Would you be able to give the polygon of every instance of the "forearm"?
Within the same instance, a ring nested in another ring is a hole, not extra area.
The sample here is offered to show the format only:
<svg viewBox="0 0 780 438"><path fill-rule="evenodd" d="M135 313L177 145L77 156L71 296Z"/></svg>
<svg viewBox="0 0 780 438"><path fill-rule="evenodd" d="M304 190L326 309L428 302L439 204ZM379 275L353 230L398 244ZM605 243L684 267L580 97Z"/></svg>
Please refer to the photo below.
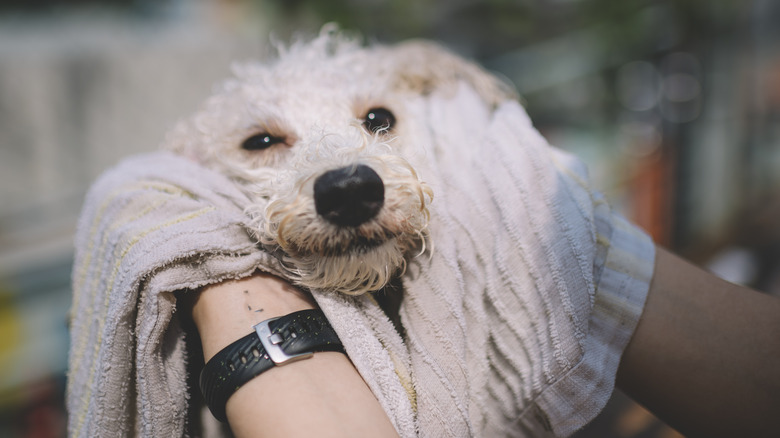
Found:
<svg viewBox="0 0 780 438"><path fill-rule="evenodd" d="M331 436L336 437L397 436L387 416L348 358L343 353L315 353L312 358L272 368L250 381L231 396L226 407L228 420L235 435L239 437L282 436ZM254 325L266 319L316 307L311 298L282 280L271 275L259 274L243 280L227 282L206 288L197 295L192 308L193 319L200 334L206 361L227 345L251 332Z"/></svg>
<svg viewBox="0 0 780 438"><path fill-rule="evenodd" d="M644 312L633 338L626 350L618 374L618 385L665 421L688 436L768 436L780 430L780 352L780 300L726 282L694 266L659 248L655 274Z"/></svg>

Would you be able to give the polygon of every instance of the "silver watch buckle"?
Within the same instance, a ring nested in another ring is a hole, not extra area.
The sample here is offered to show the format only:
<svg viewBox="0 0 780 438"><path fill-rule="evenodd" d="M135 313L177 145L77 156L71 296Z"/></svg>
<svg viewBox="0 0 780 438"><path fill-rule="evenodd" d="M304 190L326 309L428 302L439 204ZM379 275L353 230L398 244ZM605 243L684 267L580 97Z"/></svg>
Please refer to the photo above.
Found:
<svg viewBox="0 0 780 438"><path fill-rule="evenodd" d="M278 317L268 319L253 326L263 347L268 355L275 365L279 365L294 361L308 358L313 356L314 352L309 352L289 355L282 349L280 344L284 341L283 337L277 333L272 333L269 323L280 318Z"/></svg>

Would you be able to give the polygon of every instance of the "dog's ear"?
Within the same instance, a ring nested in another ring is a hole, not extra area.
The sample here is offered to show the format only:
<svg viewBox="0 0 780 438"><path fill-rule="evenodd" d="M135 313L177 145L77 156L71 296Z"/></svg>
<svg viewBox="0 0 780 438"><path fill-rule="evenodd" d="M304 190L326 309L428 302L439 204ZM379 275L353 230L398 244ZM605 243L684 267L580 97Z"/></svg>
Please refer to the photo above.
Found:
<svg viewBox="0 0 780 438"><path fill-rule="evenodd" d="M485 70L476 64L465 59L432 42L421 40L413 40L390 47L393 77L393 88L400 91L411 92L423 95L428 95L434 92L455 93L458 83L462 81L468 83L483 99L487 103L494 108L504 101L509 100L516 100L518 96L513 86Z"/></svg>

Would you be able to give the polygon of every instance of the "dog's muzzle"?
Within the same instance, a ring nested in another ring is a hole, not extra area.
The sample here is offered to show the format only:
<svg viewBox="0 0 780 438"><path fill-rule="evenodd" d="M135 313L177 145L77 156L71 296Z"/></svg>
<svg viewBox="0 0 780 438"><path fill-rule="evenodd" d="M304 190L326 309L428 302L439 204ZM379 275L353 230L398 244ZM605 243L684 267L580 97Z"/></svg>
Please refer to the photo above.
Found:
<svg viewBox="0 0 780 438"><path fill-rule="evenodd" d="M384 201L384 185L382 180L376 172L368 166L361 164L328 171L319 176L314 183L314 200L317 213L330 223L344 227L356 227L374 218L382 208Z"/></svg>

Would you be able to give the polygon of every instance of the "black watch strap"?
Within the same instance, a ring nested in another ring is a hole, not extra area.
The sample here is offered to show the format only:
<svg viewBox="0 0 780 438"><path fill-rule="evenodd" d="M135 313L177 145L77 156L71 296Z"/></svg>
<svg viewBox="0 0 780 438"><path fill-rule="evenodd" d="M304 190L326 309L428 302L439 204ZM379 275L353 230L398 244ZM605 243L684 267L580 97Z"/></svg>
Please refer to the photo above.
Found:
<svg viewBox="0 0 780 438"><path fill-rule="evenodd" d="M314 352L334 351L343 352L343 347L335 331L320 310L313 309L296 312L277 318L266 320L254 326L255 332L249 334L227 346L210 359L205 365L200 374L200 385L201 391L212 414L220 421L226 422L225 405L230 396L240 387L256 376L277 365L296 360L311 357Z"/></svg>

